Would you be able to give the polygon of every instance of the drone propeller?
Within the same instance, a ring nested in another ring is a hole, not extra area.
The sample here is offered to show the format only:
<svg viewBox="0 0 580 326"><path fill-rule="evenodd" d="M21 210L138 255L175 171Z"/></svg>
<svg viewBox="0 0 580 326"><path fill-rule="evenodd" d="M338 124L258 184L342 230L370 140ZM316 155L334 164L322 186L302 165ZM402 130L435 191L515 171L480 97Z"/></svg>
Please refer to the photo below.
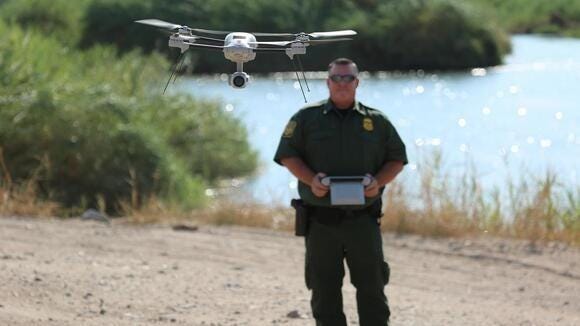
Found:
<svg viewBox="0 0 580 326"><path fill-rule="evenodd" d="M355 31L351 30L342 30L338 31L320 32L315 32L307 34L309 36L313 38L337 37L346 36L353 36L358 34Z"/></svg>
<svg viewBox="0 0 580 326"><path fill-rule="evenodd" d="M232 32L230 31L222 31L205 29L191 28L184 25L180 25L164 21L157 19L144 19L135 21L135 22L160 28L170 30L177 30L181 28L185 28L191 31L200 33L220 35L226 35ZM288 37L297 37L301 35L306 35L313 38L339 37L344 36L352 36L358 34L352 30L341 30L339 31L320 32L306 33L250 33L256 36Z"/></svg>
<svg viewBox="0 0 580 326"><path fill-rule="evenodd" d="M146 19L142 20L138 20L134 22L147 25L167 30L174 31L184 28L190 31L196 30L187 26L175 24L156 19ZM213 38L205 36L195 35L189 33L189 35L180 35L181 38L185 40L192 40L194 41L198 39L203 40L221 42L225 41L223 39ZM204 31L206 30L201 30Z"/></svg>
<svg viewBox="0 0 580 326"><path fill-rule="evenodd" d="M349 38L337 38L335 39L328 39L314 40L302 41L298 40L288 41L268 41L250 42L247 44L254 45L269 45L274 46L285 47L291 44L296 43L303 43L313 45L325 43L337 42L342 41L349 41L353 39Z"/></svg>
<svg viewBox="0 0 580 326"><path fill-rule="evenodd" d="M181 28L188 28L189 30L189 27L175 24L164 21L157 19L144 19L142 20L138 20L134 22L138 23L148 25L164 29L173 30L177 30Z"/></svg>
<svg viewBox="0 0 580 326"><path fill-rule="evenodd" d="M339 31L322 32L304 33L250 33L256 36L284 37L296 37L304 35L314 38L338 37L345 36L352 36L358 34L352 30L341 30Z"/></svg>
<svg viewBox="0 0 580 326"><path fill-rule="evenodd" d="M350 41L353 39L349 38L337 38L333 39L326 39L314 40L310 40L304 43L310 43L308 44L314 45L318 44L335 42L344 41Z"/></svg>

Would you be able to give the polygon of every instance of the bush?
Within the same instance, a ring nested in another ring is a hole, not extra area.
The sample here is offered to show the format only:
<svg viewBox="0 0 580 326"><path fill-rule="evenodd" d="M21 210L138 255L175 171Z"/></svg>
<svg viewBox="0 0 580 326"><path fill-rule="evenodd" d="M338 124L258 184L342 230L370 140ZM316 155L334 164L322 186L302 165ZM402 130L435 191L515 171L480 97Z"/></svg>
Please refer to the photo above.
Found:
<svg viewBox="0 0 580 326"><path fill-rule="evenodd" d="M541 0L470 0L469 2L473 3L496 13L503 27L512 33L539 33L573 35L577 37L580 36L580 0L553 0L549 1Z"/></svg>
<svg viewBox="0 0 580 326"><path fill-rule="evenodd" d="M496 65L501 62L503 55L509 51L509 39L491 25L487 25L479 18L479 13L450 1L388 1L378 6L375 11L358 16L344 17L360 34L354 41L353 58L364 64L363 69L375 70L410 69L459 69L472 67Z"/></svg>
<svg viewBox="0 0 580 326"><path fill-rule="evenodd" d="M45 35L49 35L58 39L62 42L69 45L76 45L81 35L83 28L81 19L85 11L86 6L90 0L78 0L74 1L60 0L8 0L6 1L0 1L0 18L13 24L17 24L23 28L36 30L41 32Z"/></svg>
<svg viewBox="0 0 580 326"><path fill-rule="evenodd" d="M183 161L189 173L199 176L212 183L222 178L232 178L250 174L254 171L257 165L257 153L251 149L247 140L247 131L239 121L226 111L221 103L199 100L194 109L184 109L190 100L186 97L158 97L152 102L144 106L136 117L142 125L156 125L159 132L176 155Z"/></svg>
<svg viewBox="0 0 580 326"><path fill-rule="evenodd" d="M205 184L224 178L247 175L256 168L256 153L250 149L246 139L246 131L240 122L221 110L218 103L196 101L186 96L165 96L150 90L159 88L157 78L165 73L166 62L158 56L143 56L136 52L130 52L120 56L114 48L99 46L85 52L67 49L56 40L7 26L0 22L0 51L3 55L0 60L0 144L11 181L20 182L35 180L44 197L58 201L68 207L96 207L99 203L110 212L117 212L122 202L137 204L154 195L191 208L203 204ZM8 177L0 174L0 182Z"/></svg>

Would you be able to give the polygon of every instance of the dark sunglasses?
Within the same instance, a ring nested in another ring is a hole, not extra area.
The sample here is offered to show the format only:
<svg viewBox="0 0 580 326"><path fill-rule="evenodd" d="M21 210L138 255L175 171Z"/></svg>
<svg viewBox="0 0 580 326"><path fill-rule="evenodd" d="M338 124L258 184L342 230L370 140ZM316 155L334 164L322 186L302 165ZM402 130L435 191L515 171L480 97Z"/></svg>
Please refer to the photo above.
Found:
<svg viewBox="0 0 580 326"><path fill-rule="evenodd" d="M341 75L335 74L337 75L333 75L329 76L329 79L336 83L343 83L341 82L349 83L353 82L357 77L353 75Z"/></svg>

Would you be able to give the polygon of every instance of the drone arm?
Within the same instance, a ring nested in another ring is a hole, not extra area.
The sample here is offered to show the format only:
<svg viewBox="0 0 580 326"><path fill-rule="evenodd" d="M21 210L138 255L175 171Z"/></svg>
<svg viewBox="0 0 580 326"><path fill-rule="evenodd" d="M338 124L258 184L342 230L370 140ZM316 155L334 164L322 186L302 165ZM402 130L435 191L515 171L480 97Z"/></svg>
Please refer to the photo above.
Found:
<svg viewBox="0 0 580 326"><path fill-rule="evenodd" d="M286 48L284 47L282 48L253 48L252 50L259 52L281 52L285 51Z"/></svg>
<svg viewBox="0 0 580 326"><path fill-rule="evenodd" d="M186 44L189 46L203 48L208 49L221 50L225 47L221 46L215 45L202 44L198 43L184 42L184 44Z"/></svg>
<svg viewBox="0 0 580 326"><path fill-rule="evenodd" d="M195 39L197 39L209 41L222 42L223 44L224 40L224 39L213 38L204 36L194 35L192 34L191 36Z"/></svg>

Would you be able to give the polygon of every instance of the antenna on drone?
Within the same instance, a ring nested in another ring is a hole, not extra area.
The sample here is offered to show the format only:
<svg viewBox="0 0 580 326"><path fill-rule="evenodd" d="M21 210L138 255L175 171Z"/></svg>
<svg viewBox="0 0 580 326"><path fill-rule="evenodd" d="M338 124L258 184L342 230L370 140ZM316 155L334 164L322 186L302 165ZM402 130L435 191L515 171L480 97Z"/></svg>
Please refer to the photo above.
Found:
<svg viewBox="0 0 580 326"><path fill-rule="evenodd" d="M185 59L185 54L182 54L181 57L181 59L178 67L176 68L173 81L173 85L175 83L179 75L176 73L180 72L183 66Z"/></svg>

